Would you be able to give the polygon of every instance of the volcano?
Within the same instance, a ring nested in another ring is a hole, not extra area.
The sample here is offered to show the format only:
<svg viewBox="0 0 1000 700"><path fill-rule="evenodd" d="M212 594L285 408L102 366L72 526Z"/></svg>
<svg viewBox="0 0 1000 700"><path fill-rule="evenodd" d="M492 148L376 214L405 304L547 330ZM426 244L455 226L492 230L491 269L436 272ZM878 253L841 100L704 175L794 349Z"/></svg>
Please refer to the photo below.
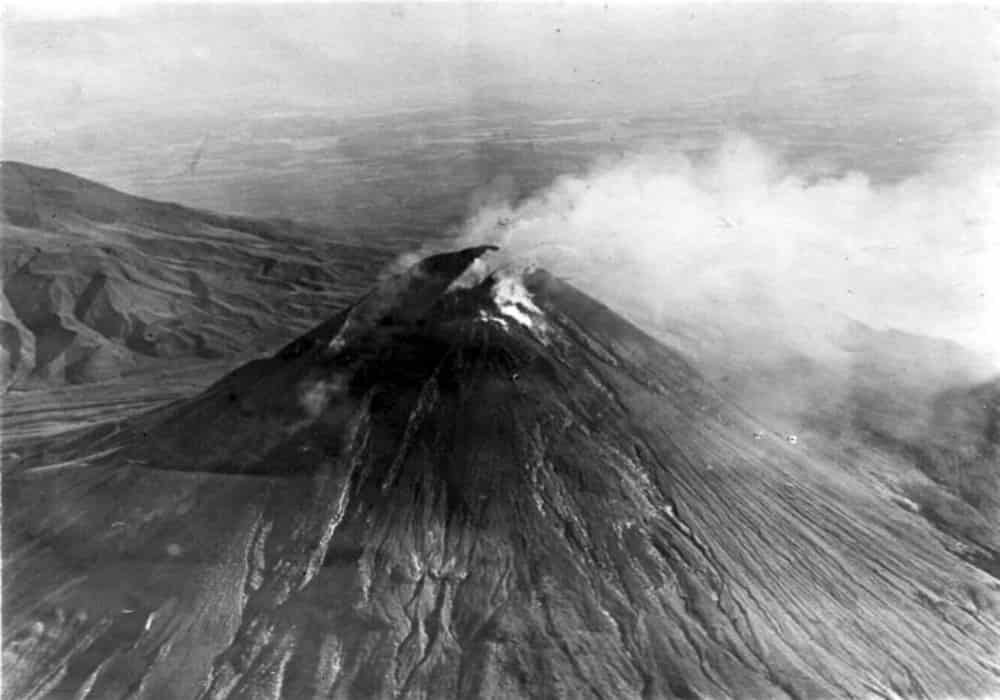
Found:
<svg viewBox="0 0 1000 700"><path fill-rule="evenodd" d="M772 433L714 389L684 358L578 290L543 271L489 270L489 246L432 256L382 283L352 306L267 358L247 363L196 396L119 422L46 440L27 450L4 481L4 672L7 697L148 698L657 698L984 697L1000 693L1000 581L969 561L968 546L940 531L832 450Z"/></svg>

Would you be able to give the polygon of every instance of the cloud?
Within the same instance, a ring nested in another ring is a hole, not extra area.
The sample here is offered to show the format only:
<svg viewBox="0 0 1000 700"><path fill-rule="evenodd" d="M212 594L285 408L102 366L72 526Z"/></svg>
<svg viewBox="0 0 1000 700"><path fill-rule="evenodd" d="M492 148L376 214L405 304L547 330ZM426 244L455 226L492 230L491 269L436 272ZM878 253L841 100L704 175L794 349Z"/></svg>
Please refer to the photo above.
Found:
<svg viewBox="0 0 1000 700"><path fill-rule="evenodd" d="M990 158L970 159L959 153L944 154L928 172L896 183L876 184L862 171L822 177L795 169L778 154L742 134L731 134L707 157L696 160L665 148L651 148L616 161L597 164L585 175L559 177L546 189L519 203L489 197L456 233L461 245L497 243L512 257L547 268L647 326L666 328L675 323L714 324L771 335L788 346L816 354L830 349L830 338L852 318L880 329L891 328L953 340L1000 361L1000 219L995 203L1000 177Z"/></svg>

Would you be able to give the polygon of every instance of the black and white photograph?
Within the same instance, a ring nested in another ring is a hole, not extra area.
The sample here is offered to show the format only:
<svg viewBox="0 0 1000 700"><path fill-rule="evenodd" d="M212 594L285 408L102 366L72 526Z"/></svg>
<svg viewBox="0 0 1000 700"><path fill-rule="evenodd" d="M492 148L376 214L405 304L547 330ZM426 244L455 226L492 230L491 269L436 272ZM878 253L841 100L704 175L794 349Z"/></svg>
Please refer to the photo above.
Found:
<svg viewBox="0 0 1000 700"><path fill-rule="evenodd" d="M812 2L464 1L413 3L253 0L6 0L0 9L0 504L2 700L987 700L1000 697L1000 5L992 2Z"/></svg>

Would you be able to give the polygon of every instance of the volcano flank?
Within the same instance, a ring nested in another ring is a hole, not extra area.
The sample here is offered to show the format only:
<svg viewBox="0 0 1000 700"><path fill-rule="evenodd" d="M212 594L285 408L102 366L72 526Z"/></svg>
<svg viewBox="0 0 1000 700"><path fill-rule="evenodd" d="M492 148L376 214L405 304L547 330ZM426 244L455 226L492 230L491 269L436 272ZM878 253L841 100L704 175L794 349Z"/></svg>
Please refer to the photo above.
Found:
<svg viewBox="0 0 1000 700"><path fill-rule="evenodd" d="M345 698L656 698L983 697L1000 692L1000 581L973 565L957 542L874 487L865 474L819 446L789 444L714 390L684 358L575 288L543 271L488 270L489 246L432 256L383 282L356 303L272 355L244 365L196 396L141 415L36 443L5 477L4 668L6 697Z"/></svg>

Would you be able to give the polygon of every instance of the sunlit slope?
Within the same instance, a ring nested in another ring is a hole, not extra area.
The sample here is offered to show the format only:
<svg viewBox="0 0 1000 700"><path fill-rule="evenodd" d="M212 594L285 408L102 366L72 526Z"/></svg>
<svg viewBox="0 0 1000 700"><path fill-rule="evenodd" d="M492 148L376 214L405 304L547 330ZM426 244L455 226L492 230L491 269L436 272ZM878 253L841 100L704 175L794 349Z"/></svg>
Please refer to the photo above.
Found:
<svg viewBox="0 0 1000 700"><path fill-rule="evenodd" d="M26 457L5 483L5 680L12 697L121 697L606 697L983 697L1000 692L998 581L959 557L953 540L870 484L863 471L832 462L820 446L790 446L718 395L684 359L580 292L543 272L484 275L479 248L427 259L269 358L246 364L198 396L88 436L55 440Z"/></svg>

